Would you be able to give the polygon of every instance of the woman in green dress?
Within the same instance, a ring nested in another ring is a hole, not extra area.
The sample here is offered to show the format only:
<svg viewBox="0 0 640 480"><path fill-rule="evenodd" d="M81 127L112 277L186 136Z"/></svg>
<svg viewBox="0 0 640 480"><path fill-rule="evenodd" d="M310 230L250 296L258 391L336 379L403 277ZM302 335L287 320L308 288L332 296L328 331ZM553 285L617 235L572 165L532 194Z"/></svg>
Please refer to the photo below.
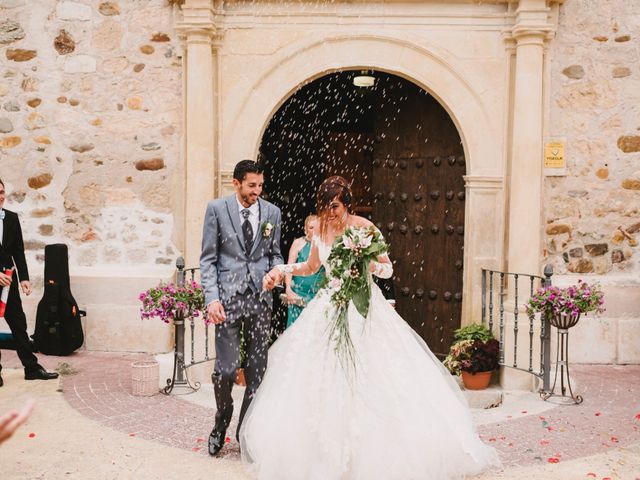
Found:
<svg viewBox="0 0 640 480"><path fill-rule="evenodd" d="M320 287L321 281L324 276L324 269L322 268L316 273L309 276L293 276L289 275L285 276L286 293L288 308L287 328L291 326L298 317L305 306L316 294ZM297 239L293 243L290 249L288 261L291 263L303 262L307 260L311 249L311 241L318 225L318 217L315 215L310 215L304 220L305 236Z"/></svg>

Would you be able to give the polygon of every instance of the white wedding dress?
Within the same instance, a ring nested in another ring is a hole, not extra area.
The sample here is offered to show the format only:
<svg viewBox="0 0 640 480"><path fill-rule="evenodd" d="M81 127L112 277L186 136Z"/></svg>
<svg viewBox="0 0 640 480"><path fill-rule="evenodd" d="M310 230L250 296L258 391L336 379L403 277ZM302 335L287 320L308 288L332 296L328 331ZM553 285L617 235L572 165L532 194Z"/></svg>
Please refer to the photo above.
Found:
<svg viewBox="0 0 640 480"><path fill-rule="evenodd" d="M333 342L328 339L328 310L333 308L328 293L322 290L308 305L294 324L283 333L270 349L267 372L244 419L240 435L242 458L259 480L436 480L459 479L499 464L496 451L482 442L475 432L470 412L457 384L423 341L390 306L376 285L372 284L372 294L369 318L364 319L351 303L348 313L351 334L357 357L355 373L348 377L335 355ZM316 240L324 268L331 248Z"/></svg>

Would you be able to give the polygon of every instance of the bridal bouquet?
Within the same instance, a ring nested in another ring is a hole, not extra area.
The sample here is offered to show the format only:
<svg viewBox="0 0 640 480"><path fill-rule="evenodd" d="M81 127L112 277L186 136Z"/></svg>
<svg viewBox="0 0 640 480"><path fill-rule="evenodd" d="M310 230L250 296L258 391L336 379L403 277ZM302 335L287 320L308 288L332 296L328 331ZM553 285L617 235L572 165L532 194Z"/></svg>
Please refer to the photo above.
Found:
<svg viewBox="0 0 640 480"><path fill-rule="evenodd" d="M143 303L140 310L142 319L157 317L165 323L169 323L174 320L179 310L184 311L184 318L195 317L199 317L201 312L204 308L204 297L201 285L197 282L187 282L182 288L173 283L166 284L162 283L155 287L149 289L139 295L139 300Z"/></svg>
<svg viewBox="0 0 640 480"><path fill-rule="evenodd" d="M378 256L384 254L388 251L388 246L379 231L373 226L368 228L362 227L350 227L334 241L328 261L329 271L327 275L325 288L330 292L331 300L335 307L335 313L330 324L330 338L335 340L335 350L341 361L348 361L355 365L355 354L353 345L350 335L347 315L349 303L353 302L354 306L363 317L368 317L371 295L369 266L372 261L377 261Z"/></svg>

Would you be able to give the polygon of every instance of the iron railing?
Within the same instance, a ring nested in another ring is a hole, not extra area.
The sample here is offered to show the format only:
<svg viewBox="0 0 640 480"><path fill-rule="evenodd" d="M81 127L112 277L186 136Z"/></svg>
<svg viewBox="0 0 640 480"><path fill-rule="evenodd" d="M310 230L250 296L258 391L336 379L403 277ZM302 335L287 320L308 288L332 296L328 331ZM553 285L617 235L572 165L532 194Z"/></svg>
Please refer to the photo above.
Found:
<svg viewBox="0 0 640 480"><path fill-rule="evenodd" d="M162 390L165 394L169 394L173 390L174 386L187 386L194 390L200 389L200 382L191 382L188 376L188 369L199 364L215 360L215 357L209 357L209 326L205 322L204 347L204 358L196 360L196 334L195 317L189 317L185 318L185 312L178 310L174 323L175 332L174 355L174 361L172 378L166 380L167 386ZM180 256L176 261L176 286L183 287L186 281L195 281L199 274L200 268L193 268L185 269L185 260ZM189 359L185 355L185 331L186 327L185 323L188 323L190 335L190 350ZM206 311L201 313L206 316Z"/></svg>
<svg viewBox="0 0 640 480"><path fill-rule="evenodd" d="M550 391L551 351L551 330L550 319L545 315L526 314L528 331L528 366L522 366L518 364L518 340L522 322L520 317L521 309L538 288L551 285L553 270L551 266L547 265L544 270L544 277L536 275L497 271L488 269L482 269L482 321L493 333L496 326L500 345L500 365L529 373L541 379L543 384L540 392L544 394ZM508 313L512 314L513 322L513 345L507 345L507 336L505 330L505 320L506 304L510 307ZM539 371L534 371L534 352L539 347ZM513 356L511 363L505 360L506 351L511 351ZM523 287L525 293L529 295L523 300ZM534 333L539 326L539 337ZM535 324L539 318L539 325Z"/></svg>

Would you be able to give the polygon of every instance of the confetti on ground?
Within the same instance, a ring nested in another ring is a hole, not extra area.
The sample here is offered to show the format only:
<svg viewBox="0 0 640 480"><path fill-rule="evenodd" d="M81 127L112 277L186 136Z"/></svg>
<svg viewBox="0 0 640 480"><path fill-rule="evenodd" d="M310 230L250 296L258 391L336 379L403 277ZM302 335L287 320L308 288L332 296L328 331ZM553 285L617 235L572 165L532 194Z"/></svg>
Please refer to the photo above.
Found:
<svg viewBox="0 0 640 480"><path fill-rule="evenodd" d="M37 435L34 433L29 433L28 437L31 438L33 438Z"/></svg>

